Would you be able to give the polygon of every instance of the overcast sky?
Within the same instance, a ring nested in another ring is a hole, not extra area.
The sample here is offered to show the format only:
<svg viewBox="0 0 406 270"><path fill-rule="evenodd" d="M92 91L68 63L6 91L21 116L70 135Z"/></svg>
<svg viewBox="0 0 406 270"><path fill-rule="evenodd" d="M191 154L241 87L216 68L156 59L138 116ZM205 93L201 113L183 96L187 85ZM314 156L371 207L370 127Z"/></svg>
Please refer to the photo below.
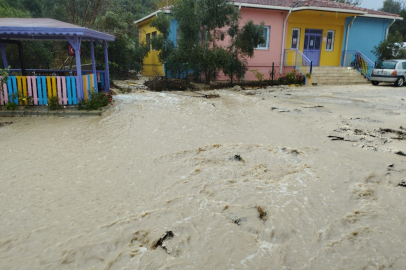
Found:
<svg viewBox="0 0 406 270"><path fill-rule="evenodd" d="M384 0L362 0L362 2L360 6L366 8L373 9L377 10L378 8L382 8Z"/></svg>

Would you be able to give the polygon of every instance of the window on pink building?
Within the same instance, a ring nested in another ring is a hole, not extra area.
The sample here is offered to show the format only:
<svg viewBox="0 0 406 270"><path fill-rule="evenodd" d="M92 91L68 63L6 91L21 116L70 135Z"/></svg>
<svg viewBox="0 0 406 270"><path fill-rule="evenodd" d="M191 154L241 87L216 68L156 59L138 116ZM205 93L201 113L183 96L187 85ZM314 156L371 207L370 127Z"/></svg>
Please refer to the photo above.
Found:
<svg viewBox="0 0 406 270"><path fill-rule="evenodd" d="M263 32L265 40L265 42L261 44L260 43L256 49L263 50L268 50L269 48L270 32L270 26L264 26L263 28Z"/></svg>

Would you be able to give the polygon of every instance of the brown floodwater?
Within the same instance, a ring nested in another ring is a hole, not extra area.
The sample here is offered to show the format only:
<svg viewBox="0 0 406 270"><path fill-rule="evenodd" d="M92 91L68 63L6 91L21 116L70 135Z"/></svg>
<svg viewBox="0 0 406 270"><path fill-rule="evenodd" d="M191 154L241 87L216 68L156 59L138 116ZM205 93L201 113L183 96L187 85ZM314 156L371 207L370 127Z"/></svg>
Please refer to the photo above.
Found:
<svg viewBox="0 0 406 270"><path fill-rule="evenodd" d="M59 117L0 118L0 122L14 122L0 127L0 269L296 269L404 269L406 264L406 217L404 203L406 188L397 185L406 177L406 158L394 152L406 151L406 143L390 135L378 132L380 128L401 130L398 126L405 125L406 107L383 107L382 102L391 98L380 92L396 90L390 87L373 88L369 86L333 87L322 90L307 88L259 90L252 96L242 92L218 91L220 98L207 99L192 97L179 92L169 93L140 92L115 96L115 105L101 117ZM331 134L344 137L339 141L331 141ZM349 92L358 94L354 96L344 94Z"/></svg>

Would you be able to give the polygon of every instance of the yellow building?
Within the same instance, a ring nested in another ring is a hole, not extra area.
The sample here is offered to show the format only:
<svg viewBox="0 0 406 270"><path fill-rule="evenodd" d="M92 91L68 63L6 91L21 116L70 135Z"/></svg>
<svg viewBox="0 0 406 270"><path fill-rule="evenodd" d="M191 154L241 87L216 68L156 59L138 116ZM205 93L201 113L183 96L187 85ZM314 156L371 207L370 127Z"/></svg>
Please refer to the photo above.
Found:
<svg viewBox="0 0 406 270"><path fill-rule="evenodd" d="M287 42L285 48L288 49L298 49L307 55L311 55L313 49L315 52L311 60L315 61L314 66L339 66L341 60L342 48L346 18L354 15L348 13L328 12L309 10L301 10L303 11L292 12L288 20Z"/></svg>
<svg viewBox="0 0 406 270"><path fill-rule="evenodd" d="M150 46L148 55L144 59L142 70L142 75L149 76L156 76L158 75L163 76L164 74L163 63L159 61L159 56L158 58L159 51L154 50L151 45ZM139 40L140 44L148 44L150 43L150 39L159 34L159 31L155 28L150 26L150 23L157 14L162 12L161 10L153 13L135 22L139 30Z"/></svg>

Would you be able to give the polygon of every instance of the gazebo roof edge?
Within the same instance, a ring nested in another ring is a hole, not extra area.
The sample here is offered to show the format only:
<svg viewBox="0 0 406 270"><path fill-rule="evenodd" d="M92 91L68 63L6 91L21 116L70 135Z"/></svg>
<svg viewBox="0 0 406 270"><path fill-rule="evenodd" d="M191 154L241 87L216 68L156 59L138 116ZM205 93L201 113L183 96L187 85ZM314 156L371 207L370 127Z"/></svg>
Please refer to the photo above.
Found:
<svg viewBox="0 0 406 270"><path fill-rule="evenodd" d="M67 36L71 37L76 36L82 37L84 39L89 39L91 38L108 41L114 41L115 37L109 34L67 23L51 19L36 19L30 18L26 19L16 18L0 18L0 38L15 39L25 39L29 40L34 39L63 40Z"/></svg>

